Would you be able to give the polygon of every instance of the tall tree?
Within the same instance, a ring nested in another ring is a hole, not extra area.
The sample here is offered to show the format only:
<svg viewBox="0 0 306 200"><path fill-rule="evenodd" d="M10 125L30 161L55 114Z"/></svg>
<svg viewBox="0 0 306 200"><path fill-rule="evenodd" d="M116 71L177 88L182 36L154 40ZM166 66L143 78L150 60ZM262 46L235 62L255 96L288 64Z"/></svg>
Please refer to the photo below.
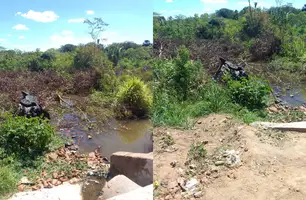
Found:
<svg viewBox="0 0 306 200"><path fill-rule="evenodd" d="M110 24L105 23L102 19L103 18L94 18L92 21L88 19L87 19L83 22L86 24L88 24L90 30L89 33L94 41L98 43L99 43L100 39L100 36L103 31L105 31L105 27L106 27ZM106 39L101 39L104 40Z"/></svg>

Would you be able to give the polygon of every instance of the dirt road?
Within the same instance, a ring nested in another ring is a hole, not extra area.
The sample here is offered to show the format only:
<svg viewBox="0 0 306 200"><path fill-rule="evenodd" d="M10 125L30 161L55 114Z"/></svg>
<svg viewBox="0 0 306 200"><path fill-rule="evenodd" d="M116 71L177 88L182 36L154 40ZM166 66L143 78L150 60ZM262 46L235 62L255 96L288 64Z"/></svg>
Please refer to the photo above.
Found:
<svg viewBox="0 0 306 200"><path fill-rule="evenodd" d="M306 133L284 132L285 133L268 130L261 130L235 122L230 117L222 115L211 115L207 117L200 119L192 130L179 130L164 128L155 128L154 133L154 180L157 180L159 184L158 188L154 190L155 199L198 199L221 200L272 200L276 199L281 200L306 200ZM236 164L232 166L227 161L224 155L225 150L235 150L238 155L236 158ZM195 191L189 191L190 184L185 184L192 178L196 179L198 183ZM196 144L191 151L192 144Z"/></svg>

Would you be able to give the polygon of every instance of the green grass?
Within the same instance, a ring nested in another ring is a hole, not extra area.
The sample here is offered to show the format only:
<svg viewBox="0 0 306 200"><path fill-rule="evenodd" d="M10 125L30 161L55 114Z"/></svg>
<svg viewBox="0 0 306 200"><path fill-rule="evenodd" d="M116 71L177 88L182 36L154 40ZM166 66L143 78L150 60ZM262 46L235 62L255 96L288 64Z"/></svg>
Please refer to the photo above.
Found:
<svg viewBox="0 0 306 200"><path fill-rule="evenodd" d="M209 83L200 93L200 98L193 101L191 100L183 102L176 101L174 98L170 98L165 92L161 93L156 93L155 95L153 110L152 121L154 126L168 126L184 128L189 128L193 126L195 119L202 116L206 116L213 113L228 114L232 115L236 119L243 122L248 124L258 120L267 120L267 113L263 109L259 110L250 110L238 104L233 103L227 89L220 85L213 83Z"/></svg>
<svg viewBox="0 0 306 200"><path fill-rule="evenodd" d="M16 174L10 167L6 166L0 166L0 199L6 195L9 194L13 192L17 189L16 186L18 182L18 177Z"/></svg>

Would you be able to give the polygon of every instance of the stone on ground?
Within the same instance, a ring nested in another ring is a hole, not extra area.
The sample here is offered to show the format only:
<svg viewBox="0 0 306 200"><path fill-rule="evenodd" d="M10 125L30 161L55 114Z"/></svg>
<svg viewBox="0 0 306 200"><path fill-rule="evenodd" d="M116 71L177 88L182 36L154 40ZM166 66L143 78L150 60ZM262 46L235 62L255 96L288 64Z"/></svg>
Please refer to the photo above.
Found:
<svg viewBox="0 0 306 200"><path fill-rule="evenodd" d="M106 199L111 198L118 195L125 193L141 188L141 187L126 177L122 175L117 175L119 176L116 176L109 181L107 182L102 191L103 191L102 199Z"/></svg>

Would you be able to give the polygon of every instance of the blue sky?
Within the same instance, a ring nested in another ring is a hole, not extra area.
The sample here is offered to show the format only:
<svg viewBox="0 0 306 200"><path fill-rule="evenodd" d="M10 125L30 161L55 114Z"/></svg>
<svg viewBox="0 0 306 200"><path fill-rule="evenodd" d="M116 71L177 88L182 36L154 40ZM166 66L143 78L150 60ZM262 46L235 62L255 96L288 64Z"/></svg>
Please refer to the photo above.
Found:
<svg viewBox="0 0 306 200"><path fill-rule="evenodd" d="M91 42L92 40L88 32L88 26L82 22L85 18L92 19L95 17L100 17L109 25L100 37L108 39L103 43L108 44L114 42L133 41L137 43L141 43L147 39L152 41L153 28L152 19L153 15L152 10L153 5L151 0L88 0L84 1L80 0L52 0L48 1L38 0L10 0L1 2L0 23L1 30L0 33L0 46L11 49L15 48L28 51L34 50L38 48L45 50L49 48L57 48L64 44L70 43L75 44Z"/></svg>
<svg viewBox="0 0 306 200"><path fill-rule="evenodd" d="M193 16L195 13L200 14L207 13L211 13L219 9L223 8L227 8L235 10L240 10L248 5L248 0L154 0L154 12L160 13L164 16L168 17L169 16L173 16L181 14L187 16ZM272 6L276 6L276 0L256 0L258 1L251 0L251 3L258 2L258 7L268 8ZM292 3L293 7L302 8L306 2L301 0L283 0L281 4Z"/></svg>

